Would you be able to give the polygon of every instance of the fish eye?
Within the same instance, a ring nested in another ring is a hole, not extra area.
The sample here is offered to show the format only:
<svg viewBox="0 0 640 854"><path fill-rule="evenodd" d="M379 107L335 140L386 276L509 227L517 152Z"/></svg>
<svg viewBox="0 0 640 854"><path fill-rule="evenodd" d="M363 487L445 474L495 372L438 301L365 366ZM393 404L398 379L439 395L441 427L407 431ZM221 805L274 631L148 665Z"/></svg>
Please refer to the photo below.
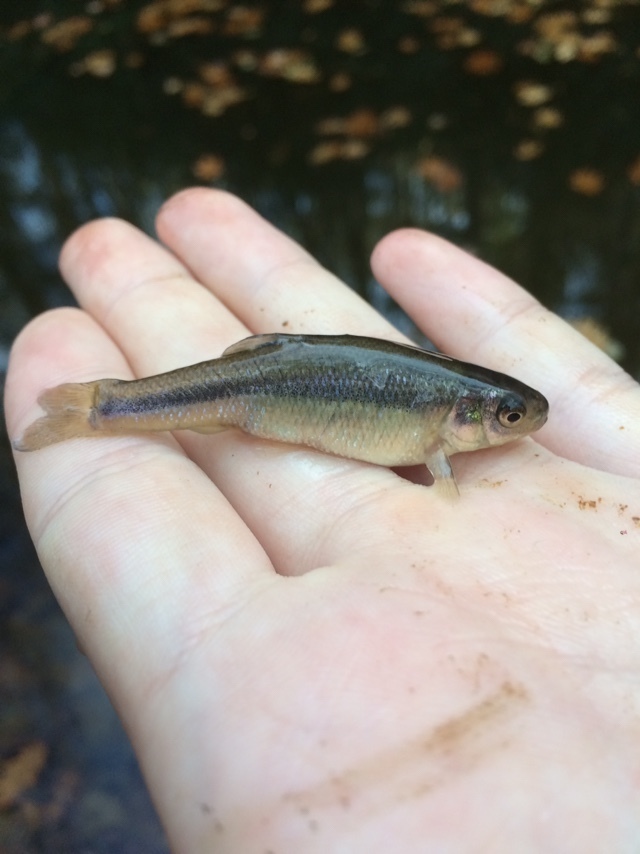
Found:
<svg viewBox="0 0 640 854"><path fill-rule="evenodd" d="M503 427L508 428L512 427L519 423L526 414L526 407L519 401L512 399L507 399L502 401L497 410L497 417L499 422Z"/></svg>

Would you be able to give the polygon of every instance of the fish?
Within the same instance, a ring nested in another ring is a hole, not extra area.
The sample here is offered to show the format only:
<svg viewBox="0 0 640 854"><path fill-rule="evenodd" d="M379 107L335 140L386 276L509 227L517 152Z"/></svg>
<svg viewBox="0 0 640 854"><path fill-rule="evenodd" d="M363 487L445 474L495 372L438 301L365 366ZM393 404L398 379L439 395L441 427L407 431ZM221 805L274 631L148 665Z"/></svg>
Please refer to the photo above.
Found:
<svg viewBox="0 0 640 854"><path fill-rule="evenodd" d="M352 335L310 335L270 333L250 337L229 346L219 358L137 380L102 379L91 382L64 384L45 390L37 400L46 414L31 424L13 445L17 451L34 451L69 439L155 431L189 430L212 434L235 427L255 437L311 447L325 453L390 467L424 464L449 495L458 492L449 458L452 454L500 445L536 431L546 422L550 405L541 393L509 376L411 345Z"/></svg>

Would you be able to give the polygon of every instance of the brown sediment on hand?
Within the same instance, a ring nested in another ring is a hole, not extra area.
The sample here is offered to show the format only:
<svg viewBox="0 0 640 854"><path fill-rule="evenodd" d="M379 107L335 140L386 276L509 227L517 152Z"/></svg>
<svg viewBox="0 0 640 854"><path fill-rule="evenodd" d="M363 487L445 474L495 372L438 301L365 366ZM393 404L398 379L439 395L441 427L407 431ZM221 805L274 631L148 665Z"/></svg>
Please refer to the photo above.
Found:
<svg viewBox="0 0 640 854"><path fill-rule="evenodd" d="M496 488L501 486L508 481L504 480L506 479L498 480L494 481L487 478L483 478L478 482L478 486L483 487L492 488Z"/></svg>
<svg viewBox="0 0 640 854"><path fill-rule="evenodd" d="M530 702L529 694L522 685L505 680L493 693L463 712L413 738L396 748L381 752L314 787L284 794L283 800L305 816L332 809L353 809L354 821L359 821L377 812L380 808L405 803L425 796L430 792L451 784L493 756L509 748L515 736L510 724L521 715Z"/></svg>
<svg viewBox="0 0 640 854"><path fill-rule="evenodd" d="M601 496L596 499L587 499L581 496L576 496L578 504L578 507L582 510L587 510L596 509L598 505L602 502Z"/></svg>
<svg viewBox="0 0 640 854"><path fill-rule="evenodd" d="M465 751L471 747L471 742L476 740L481 731L494 720L504 714L514 701L519 704L527 699L527 694L523 687L506 681L496 693L460 715L437 727L424 746L425 751L434 754L440 753L448 755L456 751Z"/></svg>

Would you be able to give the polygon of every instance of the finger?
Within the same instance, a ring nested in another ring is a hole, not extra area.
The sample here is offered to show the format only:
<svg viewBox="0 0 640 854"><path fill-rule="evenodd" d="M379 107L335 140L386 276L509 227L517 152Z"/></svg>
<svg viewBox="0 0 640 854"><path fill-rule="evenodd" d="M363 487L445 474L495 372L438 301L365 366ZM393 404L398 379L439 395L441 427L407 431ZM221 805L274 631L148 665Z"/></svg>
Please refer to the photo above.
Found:
<svg viewBox="0 0 640 854"><path fill-rule="evenodd" d="M61 272L80 303L112 336L130 357L135 376L143 376L213 358L227 346L251 333L213 294L193 279L186 267L169 251L128 223L115 219L104 219L89 224L77 230L63 246L60 259Z"/></svg>
<svg viewBox="0 0 640 854"><path fill-rule="evenodd" d="M373 274L443 352L511 374L540 390L550 400L550 421L535 437L553 451L565 457L609 472L640 476L640 391L637 384L617 365L554 314L542 307L533 297L502 274L438 237L414 230L403 230L389 235L378 244L372 257Z"/></svg>
<svg viewBox="0 0 640 854"><path fill-rule="evenodd" d="M121 347L136 376L149 375L218 356L226 345L245 336L248 331L215 296L192 279L173 255L128 224L111 219L86 226L69 239L62 253L61 267L80 304L87 309ZM261 542L280 573L300 573L335 559L336 554L353 549L353 540L362 534L356 525L335 526L335 517L347 519L353 506L400 480L390 470L335 458L311 451L249 438L235 432L208 437L186 432L178 434L180 443L224 493ZM245 255L246 232L262 221L248 206L241 207L247 222L228 234L223 223L209 223L209 245L227 242L240 259ZM269 237L262 255L267 264L271 254L278 257L291 241L269 226ZM333 525L333 535L329 540L325 530ZM238 290L244 288L244 279L238 278Z"/></svg>
<svg viewBox="0 0 640 854"><path fill-rule="evenodd" d="M179 193L166 203L158 216L157 227L159 236L187 265L197 279L202 282L248 327L255 332L268 331L363 334L405 340L398 332L358 295L320 265L297 243L284 235L239 199L227 193L199 189Z"/></svg>
<svg viewBox="0 0 640 854"><path fill-rule="evenodd" d="M239 590L248 595L273 575L267 557L221 494L169 436L161 437L126 437L64 443L35 453L16 455L27 521L56 596L79 633L82 642L115 693L131 689L136 698L190 645L192 634L222 618L227 608L238 606ZM26 327L13 345L6 385L6 414L12 435L37 414L36 397L41 387L65 380L85 380L101 376L131 376L125 359L107 335L88 315L72 308L44 314ZM107 662L127 659L131 666L115 673ZM153 661L146 656L153 649Z"/></svg>

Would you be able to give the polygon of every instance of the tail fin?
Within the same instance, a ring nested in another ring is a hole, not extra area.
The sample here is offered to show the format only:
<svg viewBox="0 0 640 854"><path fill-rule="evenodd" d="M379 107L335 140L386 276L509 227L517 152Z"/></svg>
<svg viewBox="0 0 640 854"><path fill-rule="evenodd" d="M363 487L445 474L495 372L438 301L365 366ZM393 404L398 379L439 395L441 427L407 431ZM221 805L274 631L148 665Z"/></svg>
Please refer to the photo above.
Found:
<svg viewBox="0 0 640 854"><path fill-rule="evenodd" d="M25 451L37 450L44 447L73 438L95 435L96 429L89 420L95 401L97 388L101 381L85 383L69 383L45 390L38 398L38 402L46 414L28 426L22 436L13 442L13 446L16 450Z"/></svg>

